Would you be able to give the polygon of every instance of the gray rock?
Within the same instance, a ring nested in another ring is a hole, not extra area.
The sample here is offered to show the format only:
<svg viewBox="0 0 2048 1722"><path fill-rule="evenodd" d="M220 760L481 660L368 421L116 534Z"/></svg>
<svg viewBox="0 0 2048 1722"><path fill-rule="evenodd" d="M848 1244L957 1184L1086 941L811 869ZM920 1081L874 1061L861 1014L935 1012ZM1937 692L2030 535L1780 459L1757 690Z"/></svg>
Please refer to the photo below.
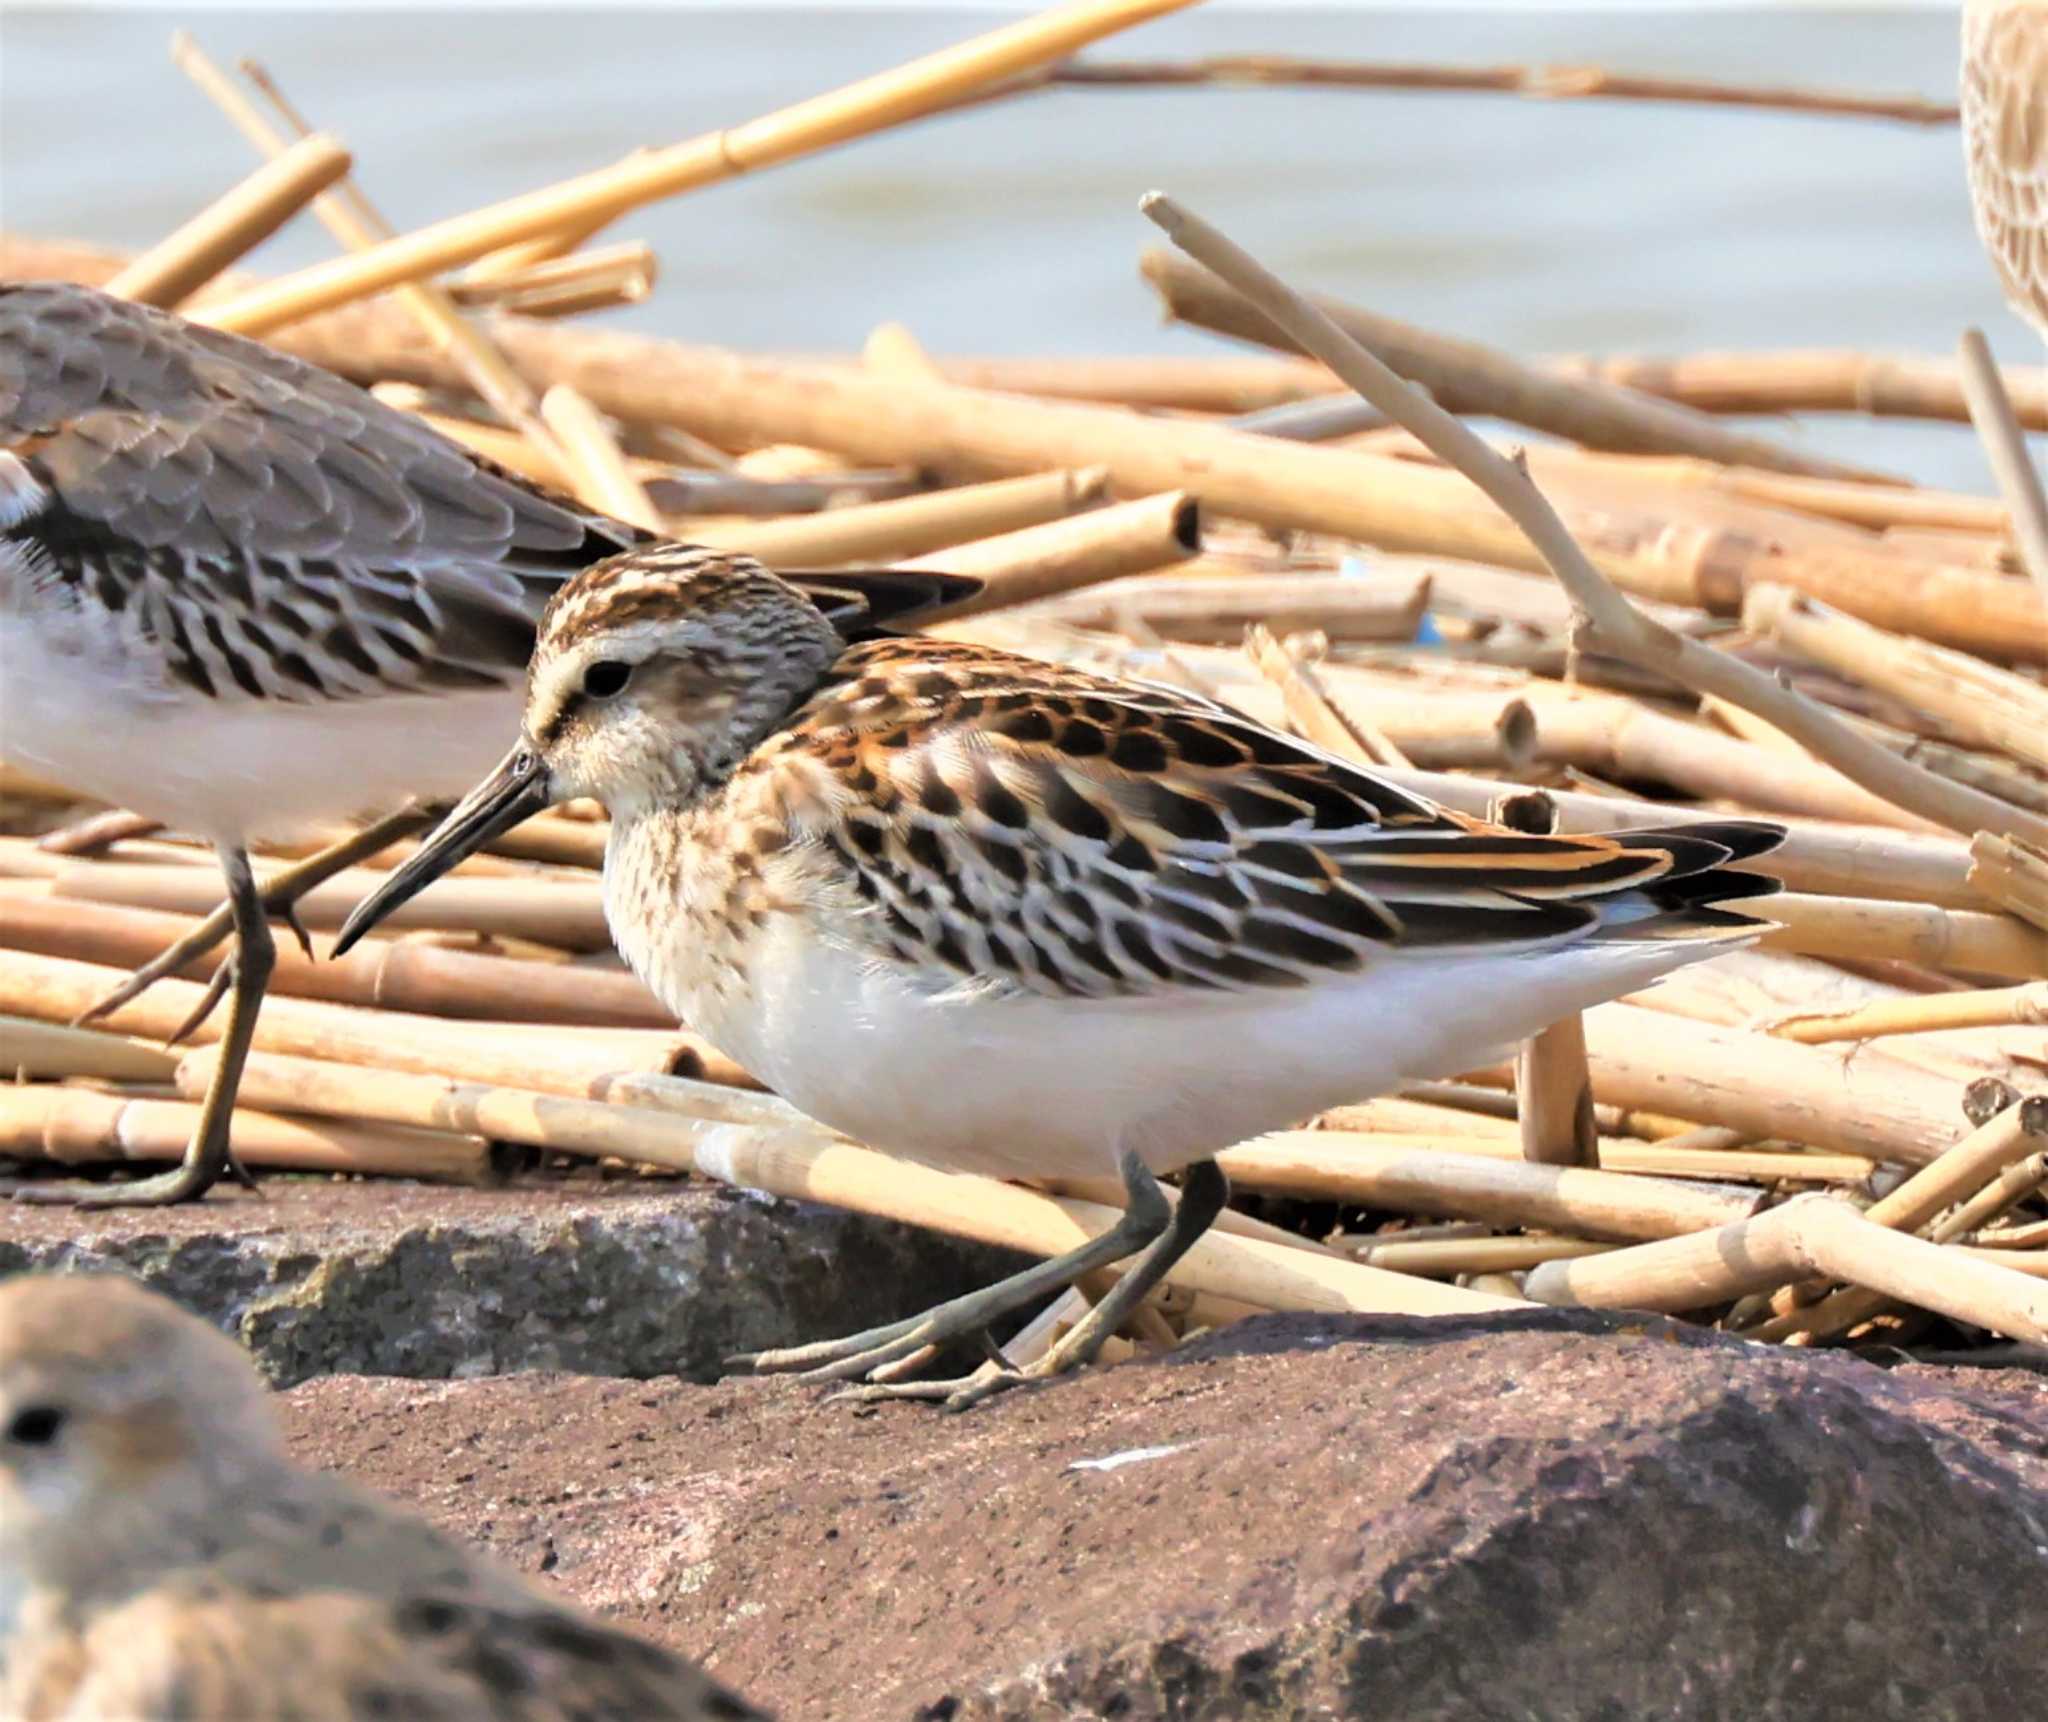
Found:
<svg viewBox="0 0 2048 1722"><path fill-rule="evenodd" d="M283 1386L329 1372L457 1379L533 1369L714 1380L732 1353L805 1341L897 1318L984 1283L1016 1265L1012 1258L906 1226L705 1185L557 1181L489 1191L389 1182L271 1179L260 1196L223 1190L188 1208L91 1213L0 1205L0 1273L55 1267L125 1270L219 1323L247 1345L272 1380Z"/></svg>
<svg viewBox="0 0 2048 1722"><path fill-rule="evenodd" d="M720 1677L791 1718L941 1722L1223 1722L1328 1717L1593 1722L1638 1718L2011 1717L2048 1681L2048 1386L2037 1378L1912 1367L1886 1373L1847 1357L1764 1350L1657 1320L1543 1311L1479 1321L1260 1318L1173 1354L1009 1395L960 1418L902 1403L862 1416L792 1383L643 1384L536 1377L437 1386L328 1380L298 1388L287 1406L299 1452L399 1495L590 1603L706 1660Z"/></svg>

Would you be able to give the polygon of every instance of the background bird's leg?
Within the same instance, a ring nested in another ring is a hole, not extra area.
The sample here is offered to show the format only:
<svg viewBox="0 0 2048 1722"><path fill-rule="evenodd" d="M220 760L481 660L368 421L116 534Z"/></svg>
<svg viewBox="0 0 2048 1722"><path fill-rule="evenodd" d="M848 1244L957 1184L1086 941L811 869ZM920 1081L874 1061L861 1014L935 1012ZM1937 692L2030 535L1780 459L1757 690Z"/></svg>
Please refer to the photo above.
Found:
<svg viewBox="0 0 2048 1722"><path fill-rule="evenodd" d="M276 948L266 915L265 904L246 851L238 847L220 851L235 935L231 1003L219 1057L192 1140L180 1165L169 1172L122 1184L68 1182L19 1185L12 1190L15 1199L32 1203L73 1205L85 1209L169 1205L201 1197L231 1166L230 1129L235 1098L264 993L275 965Z"/></svg>
<svg viewBox="0 0 2048 1722"><path fill-rule="evenodd" d="M310 957L310 938L298 920L295 905L309 891L399 839L429 826L435 818L435 809L415 805L383 817L309 857L280 870L261 887L260 898L266 915L282 919L290 926ZM151 986L213 950L236 925L235 907L231 901L222 903L197 926L76 1018L73 1027L89 1023L133 1001ZM199 1007L171 1039L173 1043L189 1036L211 1013L226 987L210 986Z"/></svg>
<svg viewBox="0 0 2048 1722"><path fill-rule="evenodd" d="M733 1359L761 1372L803 1370L810 1380L850 1379L932 1345L977 1332L1003 1315L1068 1286L1082 1276L1130 1256L1152 1244L1172 1225L1174 1210L1155 1178L1135 1153L1125 1153L1120 1162L1128 1207L1114 1226L1071 1251L1035 1265L984 1290L941 1304L921 1315L836 1340Z"/></svg>

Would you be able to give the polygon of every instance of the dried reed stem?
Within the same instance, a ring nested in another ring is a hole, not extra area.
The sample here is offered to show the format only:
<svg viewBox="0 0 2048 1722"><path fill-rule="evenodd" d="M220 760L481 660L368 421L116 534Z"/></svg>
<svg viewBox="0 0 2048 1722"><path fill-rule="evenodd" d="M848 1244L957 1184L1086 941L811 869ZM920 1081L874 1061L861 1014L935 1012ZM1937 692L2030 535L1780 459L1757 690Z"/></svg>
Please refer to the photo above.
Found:
<svg viewBox="0 0 2048 1722"><path fill-rule="evenodd" d="M666 532L665 522L627 462L609 426L587 399L569 385L556 383L547 390L540 401L540 415L576 482L577 494L586 505L656 533Z"/></svg>
<svg viewBox="0 0 2048 1722"><path fill-rule="evenodd" d="M67 1163L130 1162L178 1162L185 1154L202 1109L195 1104L40 1085L23 1088L0 1088L0 1156ZM435 1132L340 1121L317 1121L279 1117L237 1106L229 1129L233 1151L244 1164L300 1171L479 1181L489 1169L488 1148L480 1142Z"/></svg>
<svg viewBox="0 0 2048 1722"><path fill-rule="evenodd" d="M1765 948L1838 959L1906 961L1963 973L2032 978L2048 977L2048 931L2010 915L1979 913L1919 903L1785 893L1772 897L1766 912L1777 928L1764 937Z"/></svg>
<svg viewBox="0 0 2048 1722"><path fill-rule="evenodd" d="M1858 471L1730 428L1707 415L1612 384L1559 376L1477 342L1441 334L1318 294L1305 299L1347 335L1375 354L1394 372L1429 391L1446 412L1500 418L1550 433L1588 448L1640 454L1687 455L1726 464L1815 477L1869 476ZM1141 256L1140 271L1160 296L1167 317L1288 352L1307 352L1307 344L1219 274L1166 252L1152 249Z"/></svg>
<svg viewBox="0 0 2048 1722"><path fill-rule="evenodd" d="M2036 929L2048 932L2048 853L2033 845L1982 831L1972 842L1969 881L1975 889ZM2021 972L2042 973L2038 967Z"/></svg>
<svg viewBox="0 0 2048 1722"><path fill-rule="evenodd" d="M172 309L272 234L351 169L352 157L336 139L319 133L301 139L133 261L105 285L107 292L164 309Z"/></svg>
<svg viewBox="0 0 2048 1722"><path fill-rule="evenodd" d="M1497 1226L1532 1226L1599 1238L1657 1238L1718 1226L1750 1214L1760 1196L1612 1172L1531 1164L1418 1142L1326 1131L1280 1132L1228 1150L1217 1157L1234 1184L1246 1189L1482 1220Z"/></svg>
<svg viewBox="0 0 2048 1722"><path fill-rule="evenodd" d="M573 226L583 230L650 202L802 156L914 119L971 93L1066 55L1091 41L1183 7L1188 0L1078 0L753 121L660 150L423 229L210 307L206 321L237 332L255 335L346 301L466 263L491 251Z"/></svg>
<svg viewBox="0 0 2048 1722"><path fill-rule="evenodd" d="M1516 466L1498 456L1463 424L1405 384L1324 316L1214 229L1155 192L1142 207L1174 242L1221 275L1352 387L1471 479L1518 525L1571 594L1603 648L1705 694L1715 694L1766 718L1865 788L1908 810L1970 835L1983 828L2048 841L2048 821L1931 774L1855 733L1826 710L1743 661L1688 640L1642 614L1596 569L1541 493Z"/></svg>
<svg viewBox="0 0 2048 1722"><path fill-rule="evenodd" d="M1971 416L2001 494L2009 510L2021 560L2043 595L2048 600L2048 504L2011 402L1983 334L1972 327L1961 336L1958 352L1962 385Z"/></svg>
<svg viewBox="0 0 2048 1722"><path fill-rule="evenodd" d="M1201 512L1193 496L1176 491L1115 505L905 561L903 567L975 576L983 581L981 592L947 612L947 623L1185 561L1199 552L1202 540Z"/></svg>
<svg viewBox="0 0 2048 1722"><path fill-rule="evenodd" d="M2019 1025L2048 1025L2048 981L2006 988L1940 993L1886 1000L1843 1011L1806 1013L1779 1019L1768 1027L1772 1035L1809 1044L1968 1028Z"/></svg>
<svg viewBox="0 0 2048 1722"><path fill-rule="evenodd" d="M83 1029L15 1017L0 1017L0 1084L27 1080L80 1077L117 1082L159 1082L168 1080L177 1065L175 1057L160 1048Z"/></svg>

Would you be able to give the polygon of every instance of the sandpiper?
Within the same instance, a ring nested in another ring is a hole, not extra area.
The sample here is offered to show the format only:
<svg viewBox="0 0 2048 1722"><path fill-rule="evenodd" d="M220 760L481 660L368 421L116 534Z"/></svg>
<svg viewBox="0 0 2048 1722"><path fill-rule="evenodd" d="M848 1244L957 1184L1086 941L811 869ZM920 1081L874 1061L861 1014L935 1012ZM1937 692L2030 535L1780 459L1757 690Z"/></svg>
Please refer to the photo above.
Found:
<svg viewBox="0 0 2048 1722"><path fill-rule="evenodd" d="M166 1299L113 1275L23 1275L0 1284L0 1714L20 1719L166 1717L233 1722L257 1717L506 1719L536 1722L603 1717L736 1722L765 1716L677 1656L546 1596L470 1547L334 1475L301 1469L286 1456L265 1388L239 1347Z"/></svg>
<svg viewBox="0 0 2048 1722"><path fill-rule="evenodd" d="M566 576L648 535L539 490L329 373L256 343L75 285L35 283L0 288L0 758L212 841L227 879L229 908L101 1003L99 1015L214 946L232 921L237 952L215 979L234 988L222 1057L187 1157L174 1171L124 1184L25 1182L17 1198L107 1206L179 1201L203 1193L227 1165L231 1106L275 950L266 921L349 857L343 852L260 891L246 845L461 791L491 763L519 712L519 687L542 604ZM961 587L937 576L821 575L806 588L849 631ZM359 849L379 847L390 826L373 829Z"/></svg>
<svg viewBox="0 0 2048 1722"><path fill-rule="evenodd" d="M946 1168L1023 1178L1121 1175L1129 1209L1112 1231L996 1286L887 1327L747 1361L837 1379L870 1374L1139 1250L1143 1257L1030 1374L1082 1364L1218 1214L1228 1190L1212 1155L1232 1143L1416 1079L1469 1069L1556 1019L1754 938L1765 924L1715 905L1775 890L1775 881L1725 867L1775 846L1779 827L1735 821L1599 836L1525 836L1447 811L1334 756L1180 689L1120 682L961 642L915 636L848 647L795 591L747 557L666 547L622 554L573 578L543 613L518 745L348 921L342 947L495 833L560 797L595 796L611 810L604 894L614 939L635 969L680 1018L809 1115L873 1147ZM868 1387L970 1403L1011 1379L988 1370L967 1380ZM1176 1206L1156 1174L1183 1173Z"/></svg>
<svg viewBox="0 0 2048 1722"><path fill-rule="evenodd" d="M2048 339L2048 5L2041 0L1967 0L1963 13L1960 98L1968 177L1977 228L2012 309Z"/></svg>

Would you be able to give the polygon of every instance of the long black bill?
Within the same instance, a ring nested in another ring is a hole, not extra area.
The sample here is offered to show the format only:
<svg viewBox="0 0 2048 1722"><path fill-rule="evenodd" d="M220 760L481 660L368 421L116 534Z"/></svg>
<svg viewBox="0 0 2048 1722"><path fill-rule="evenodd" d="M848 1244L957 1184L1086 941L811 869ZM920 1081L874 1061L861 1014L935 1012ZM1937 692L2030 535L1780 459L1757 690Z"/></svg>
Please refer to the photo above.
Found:
<svg viewBox="0 0 2048 1722"><path fill-rule="evenodd" d="M415 855L391 873L386 881L356 906L343 925L332 955L339 957L392 912L490 840L545 809L553 801L547 770L537 754L523 745L508 755L423 841Z"/></svg>

